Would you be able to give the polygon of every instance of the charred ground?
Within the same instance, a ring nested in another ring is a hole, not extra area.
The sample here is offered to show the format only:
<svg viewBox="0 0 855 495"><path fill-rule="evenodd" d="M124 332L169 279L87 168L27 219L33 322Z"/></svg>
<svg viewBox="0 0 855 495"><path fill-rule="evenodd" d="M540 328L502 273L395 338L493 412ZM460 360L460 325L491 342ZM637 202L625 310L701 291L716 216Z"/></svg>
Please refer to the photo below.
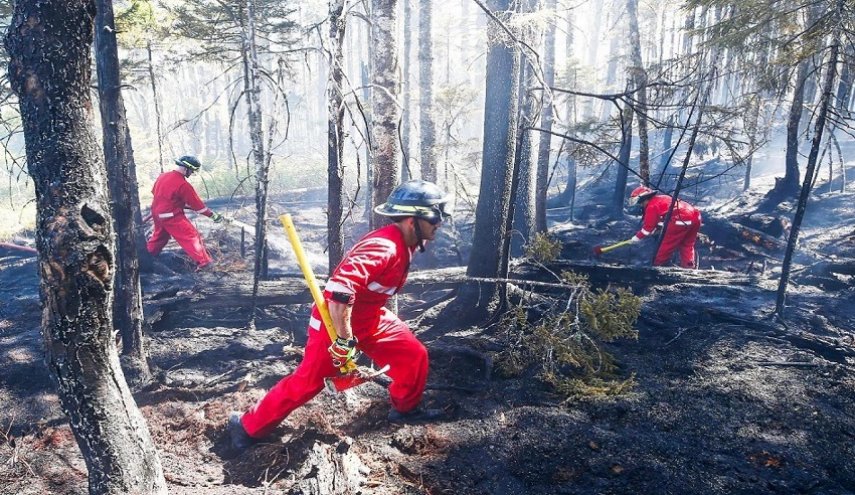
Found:
<svg viewBox="0 0 855 495"><path fill-rule="evenodd" d="M646 268L638 252L616 251L596 261L590 255L592 246L629 237L637 221L589 218L575 225L556 219L555 232L563 243L562 261L552 268L586 271L594 285L627 285L644 299L637 339L607 345L619 361L621 377L634 376L635 387L617 396L561 397L529 375L504 380L491 372L498 327L462 327L452 318L438 317L450 291L441 282L454 277L448 272L401 299L401 314L419 320L415 327L432 354L427 402L448 412L446 421L406 427L387 423L386 392L376 383L339 396L323 395L294 413L268 442L239 455L229 449L222 430L229 411L246 409L300 360L308 308L307 304L264 304L253 330L246 329L249 302L233 297L248 280L234 231L209 233L224 262L217 271L198 275L182 268L180 254L169 253L156 273L144 276L149 351L156 381L134 393L160 450L171 493L216 494L253 493L473 494L560 493L855 493L855 403L855 315L851 266L855 248L855 223L851 210L853 195L829 194L814 199L807 218L785 325L771 318L784 230L774 233L776 212L750 215L758 199L747 196L707 212L701 259L701 272ZM86 493L86 471L42 361L36 259L0 251L0 480L0 493ZM322 254L322 207L309 201L295 220L310 252ZM464 256L451 233L436 247L436 266L446 266ZM282 274L289 262L287 248L273 242L273 256ZM821 213L836 209L849 213L846 221L825 225ZM538 276L530 266L516 265L517 276ZM366 230L359 222L353 235Z"/></svg>

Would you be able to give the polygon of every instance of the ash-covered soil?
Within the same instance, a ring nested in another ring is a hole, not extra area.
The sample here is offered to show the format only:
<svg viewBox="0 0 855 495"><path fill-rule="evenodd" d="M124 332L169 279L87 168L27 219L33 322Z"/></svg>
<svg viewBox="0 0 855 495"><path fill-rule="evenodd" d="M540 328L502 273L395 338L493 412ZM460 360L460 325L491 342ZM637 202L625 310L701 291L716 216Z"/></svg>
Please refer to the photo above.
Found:
<svg viewBox="0 0 855 495"><path fill-rule="evenodd" d="M188 309L173 313L148 334L148 349L156 381L135 393L161 455L171 494L303 493L422 494L621 494L654 493L692 494L855 493L855 377L855 288L842 274L843 288L831 291L800 283L790 289L786 326L772 318L778 276L775 253L749 252L765 258L767 269L750 284L644 282L633 287L644 299L637 340L609 344L624 377L634 376L636 387L618 396L560 397L532 378L503 379L485 369L498 341L496 328L462 327L451 318L422 318L414 330L424 338L433 359L425 402L448 412L442 421L413 425L389 424L386 392L381 384L370 384L341 395L322 394L288 418L269 441L240 454L230 450L222 430L230 410L245 410L301 359L308 305L262 307L253 330L246 328L249 302L215 310ZM36 260L0 251L0 494L86 494L86 469L42 363ZM235 236L216 234L224 262L217 271L200 274L181 270L177 253L168 254L164 263L179 270L144 275L147 310L158 306L152 295L249 280L246 267L235 256ZM556 225L567 257L590 259L590 247L626 238L635 227L633 218ZM851 216L832 228L807 218L804 247L841 260L855 256L855 227ZM322 209L311 206L296 220L318 273L322 273ZM631 270L647 261L618 251L597 261ZM461 250L450 239L438 245L437 267L456 261ZM401 314L412 316L435 294L402 297ZM822 197L820 211L851 206L852 194ZM749 270L750 256L740 254L720 269L738 272ZM277 248L273 242L272 267L286 272L290 254ZM733 206L724 215L731 217L745 212Z"/></svg>

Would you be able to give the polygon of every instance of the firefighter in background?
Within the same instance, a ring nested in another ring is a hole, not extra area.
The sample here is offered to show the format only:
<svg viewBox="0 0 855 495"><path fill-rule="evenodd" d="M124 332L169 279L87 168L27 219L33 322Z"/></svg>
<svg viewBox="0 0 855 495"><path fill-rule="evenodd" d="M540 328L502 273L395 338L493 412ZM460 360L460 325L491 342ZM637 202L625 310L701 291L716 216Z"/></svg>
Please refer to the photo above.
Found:
<svg viewBox="0 0 855 495"><path fill-rule="evenodd" d="M196 157L185 155L175 160L176 166L174 170L161 174L152 186L153 198L151 208L151 214L154 224L154 230L147 244L147 249L154 257L159 254L171 238L175 239L184 250L197 264L197 269L201 269L211 264L213 260L204 245L201 235L191 222L185 217L185 207L211 218L215 223L223 222L223 216L216 213L206 206L187 179L201 168L201 164Z"/></svg>
<svg viewBox="0 0 855 495"><path fill-rule="evenodd" d="M653 262L653 266L662 266L670 261L675 251L679 250L680 266L684 268L696 268L695 244L701 224L701 212L684 200L678 199L663 240ZM657 194L655 190L645 186L639 186L632 191L628 200L628 206L640 205L643 211L642 227L628 242L635 243L652 234L657 228L662 226L672 203L672 199L669 195Z"/></svg>
<svg viewBox="0 0 855 495"><path fill-rule="evenodd" d="M418 180L401 183L390 195L387 202L375 208L375 213L391 218L395 222L368 233L351 248L329 278L323 293L338 338L332 343L317 308L313 307L303 359L293 373L281 379L260 401L244 414L232 413L227 426L232 445L239 450L245 448L267 435L293 411L313 398L324 388L324 379L336 375L342 365L353 358L357 350L366 353L379 368L389 365L388 376L393 380L388 389L392 406L388 420L396 422L435 419L443 415L443 410L419 408L428 375L428 352L407 325L384 307L389 298L398 292L405 283L412 258L416 250L424 251L424 242L433 240L443 220L451 215L445 211L448 196L434 183Z"/></svg>

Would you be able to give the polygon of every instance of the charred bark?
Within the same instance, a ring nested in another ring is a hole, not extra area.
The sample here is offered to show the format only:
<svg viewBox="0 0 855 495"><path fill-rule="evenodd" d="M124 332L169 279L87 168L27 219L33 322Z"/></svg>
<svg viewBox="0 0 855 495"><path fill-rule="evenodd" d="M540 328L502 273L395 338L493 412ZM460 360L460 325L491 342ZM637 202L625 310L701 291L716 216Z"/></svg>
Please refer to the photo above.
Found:
<svg viewBox="0 0 855 495"><path fill-rule="evenodd" d="M618 218L622 217L625 202L629 163L631 155L632 143L632 124L634 112L628 103L621 112L620 120L622 135L621 146L619 152L617 165L617 176L612 201L612 218Z"/></svg>
<svg viewBox="0 0 855 495"><path fill-rule="evenodd" d="M328 235L328 268L331 273L344 256L343 221L344 195L343 186L344 167L343 160L343 134L344 112L342 90L344 57L342 47L344 40L346 20L343 16L344 0L331 1L329 14L330 30L329 80L327 92L328 102L328 211L327 225Z"/></svg>
<svg viewBox="0 0 855 495"><path fill-rule="evenodd" d="M150 377L143 341L142 323L143 319L140 278L140 258L149 256L145 246L144 236L140 235L142 226L137 178L130 133L128 128L124 103L122 95L112 0L98 0L95 35L96 58L99 99L104 151L115 231L117 232L116 262L117 269L114 285L113 326L121 332L122 353L125 358L125 372L130 382L147 381Z"/></svg>
<svg viewBox="0 0 855 495"><path fill-rule="evenodd" d="M145 493L166 494L166 486L160 462L143 419L127 387L117 357L113 335L111 296L115 268L113 234L108 192L103 177L106 173L94 133L90 89L90 61L96 5L94 0L34 1L18 1L5 42L10 57L9 79L19 99L29 171L35 184L37 207L37 243L39 255L42 331L45 342L48 368L57 385L59 397L89 471L89 493L96 494Z"/></svg>
<svg viewBox="0 0 855 495"><path fill-rule="evenodd" d="M510 198L514 161L518 114L517 110L520 55L497 23L490 19L488 27L489 46L486 61L486 91L482 157L483 162L473 239L474 250L467 267L467 274L474 277L494 277L500 274L503 264L508 254L505 248L507 236L507 221L510 210ZM467 284L461 288L455 301L450 307L466 308L466 315L473 320L484 319L500 305L500 288L495 284ZM507 12L511 6L509 0L494 0L488 4L492 11L498 13Z"/></svg>
<svg viewBox="0 0 855 495"><path fill-rule="evenodd" d="M638 0L627 0L627 13L629 24L630 57L632 65L629 69L629 78L637 92L636 112L639 137L639 174L644 185L649 185L650 181L648 136L647 131L647 94L646 89L648 77L643 64L641 53L641 44L638 25Z"/></svg>
<svg viewBox="0 0 855 495"><path fill-rule="evenodd" d="M419 110L421 173L421 178L427 181L436 182L438 177L435 148L436 142L436 126L433 116L433 94L432 90L433 74L432 25L432 8L433 0L420 0L419 5Z"/></svg>
<svg viewBox="0 0 855 495"><path fill-rule="evenodd" d="M402 164L401 181L408 181L411 177L410 170L411 128L410 121L412 112L411 109L411 100L412 88L410 75L411 67L411 59L410 55L412 42L412 15L411 0L403 0L403 11L402 84L402 113L401 128Z"/></svg>
<svg viewBox="0 0 855 495"><path fill-rule="evenodd" d="M785 200L795 198L799 190L799 178L800 174L798 160L800 123L802 119L805 96L805 88L813 58L809 56L798 64L794 85L793 97L788 116L785 161L785 176L777 180L775 186L767 195L767 200L762 208L770 208L776 206ZM806 26L812 26L820 16L821 5L814 5L807 9L809 13L806 22Z"/></svg>
<svg viewBox="0 0 855 495"><path fill-rule="evenodd" d="M779 318L783 318L786 293L792 262L797 240L811 190L812 180L816 167L826 121L832 98L832 93L837 74L837 67L840 44L840 27L838 24L834 30L830 44L829 66L826 72L819 105L819 111L816 122L804 179L791 228L781 272L781 276L777 293L775 313ZM844 0L837 0L836 14L839 23L842 16Z"/></svg>
<svg viewBox="0 0 855 495"><path fill-rule="evenodd" d="M400 155L398 131L398 124L400 120L400 109L398 99L400 88L397 48L396 0L372 0L372 112L373 118L372 127L373 169L372 173L373 205L384 203L398 182L400 165ZM388 222L387 218L373 213L371 227L376 228Z"/></svg>
<svg viewBox="0 0 855 495"><path fill-rule="evenodd" d="M546 131L540 135L537 155L535 209L535 231L540 232L547 232L546 209L550 161L551 133L553 122L553 103L550 92L543 93L540 127ZM556 26L554 22L550 22L545 32L543 70L544 83L548 87L554 86L555 76L555 58ZM545 7L550 11L555 11L557 0L547 0ZM570 51L564 55L570 58Z"/></svg>
<svg viewBox="0 0 855 495"><path fill-rule="evenodd" d="M535 232L536 191L537 181L536 165L532 160L532 143L533 131L528 129L534 125L536 109L535 97L531 90L537 83L532 65L527 64L521 81L522 107L520 117L520 128L518 135L515 169L516 185L513 197L513 219L510 243L510 257L522 257L524 247L532 238Z"/></svg>

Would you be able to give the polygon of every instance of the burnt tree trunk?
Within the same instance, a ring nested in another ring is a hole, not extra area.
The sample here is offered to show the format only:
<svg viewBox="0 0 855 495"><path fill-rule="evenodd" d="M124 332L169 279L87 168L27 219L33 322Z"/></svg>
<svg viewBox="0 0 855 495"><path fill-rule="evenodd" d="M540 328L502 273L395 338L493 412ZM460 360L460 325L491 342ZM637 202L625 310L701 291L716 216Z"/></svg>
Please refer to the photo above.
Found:
<svg viewBox="0 0 855 495"><path fill-rule="evenodd" d="M468 262L467 275L474 277L496 277L500 275L504 260L508 254L505 250L510 201L517 127L520 55L499 25L491 19L488 25L488 39L489 45L486 61L486 90L482 156L483 161L473 238L474 251ZM465 308L465 315L473 321L485 318L500 307L501 294L499 285L490 283L467 283L460 289L454 303L448 308ZM510 0L493 0L487 4L496 15L504 15L510 8Z"/></svg>
<svg viewBox="0 0 855 495"><path fill-rule="evenodd" d="M95 37L98 88L104 151L115 231L117 235L116 262L117 269L114 283L113 324L121 333L125 370L129 382L148 381L150 374L144 350L142 329L143 315L140 279L140 256L148 257L144 237L141 233L142 224L137 180L130 133L128 128L124 103L122 96L112 0L97 0L97 9Z"/></svg>
<svg viewBox="0 0 855 495"><path fill-rule="evenodd" d="M162 122L160 106L152 53L151 40L147 44L147 66L152 93L155 114L158 151L160 169L160 173L164 173L163 162L164 164Z"/></svg>
<svg viewBox="0 0 855 495"><path fill-rule="evenodd" d="M553 100L550 92L543 93L540 127L546 131L540 134L540 140L538 146L536 176L535 217L535 231L540 232L547 232L546 209L550 162L551 134L553 123ZM550 22L545 31L543 70L544 84L549 87L554 86L555 76L555 60L556 26L555 22ZM550 12L556 10L557 0L547 0L545 7ZM564 55L569 59L570 55L569 51Z"/></svg>
<svg viewBox="0 0 855 495"><path fill-rule="evenodd" d="M518 179L512 199L513 205L513 217L510 244L510 257L522 257L524 247L531 239L535 231L536 175L535 165L532 160L532 133L530 129L534 124L536 109L535 97L531 90L537 83L534 73L534 67L528 62L520 79L520 89L522 107L520 113L520 120L515 161L515 175Z"/></svg>
<svg viewBox="0 0 855 495"><path fill-rule="evenodd" d="M119 60L112 0L98 0L98 13L95 19L95 57L98 73L98 93L101 112L101 125L111 204L113 208L113 220L117 235L116 260L117 267L113 290L113 325L122 335L122 353L126 375L129 382L148 381L151 375L146 359L142 327L143 320L142 289L140 282L140 265L151 260L145 245L145 237L142 233L142 220L137 173L122 93L119 71Z"/></svg>
<svg viewBox="0 0 855 495"><path fill-rule="evenodd" d="M775 313L781 319L784 313L786 292L792 263L792 259L811 189L812 181L816 167L826 121L832 98L832 93L837 73L837 67L840 44L840 28L839 23L834 30L830 44L829 67L825 75L815 128L803 182L792 225L781 271L781 277L778 288ZM837 0L836 16L837 22L841 22L844 0Z"/></svg>
<svg viewBox="0 0 855 495"><path fill-rule="evenodd" d="M810 67L814 56L809 56L798 64L794 85L793 97L788 115L785 160L785 176L777 181L775 187L767 195L768 201L765 207L774 206L787 199L795 198L799 188L799 167L798 160L800 123L802 119L805 96L805 88L807 80L810 75ZM805 26L806 28L814 24L819 16L821 7L815 5L808 8L808 14Z"/></svg>
<svg viewBox="0 0 855 495"><path fill-rule="evenodd" d="M411 177L410 169L411 127L411 100L412 88L410 75L411 67L411 59L410 55L412 42L412 15L411 0L403 0L403 20L402 75L402 108L401 131L402 162L401 169L401 181L408 181Z"/></svg>
<svg viewBox="0 0 855 495"><path fill-rule="evenodd" d="M373 205L384 203L398 182L400 165L400 154L398 130L400 115L398 96L400 89L397 48L396 0L372 0L372 117L372 145L373 149L372 178ZM388 219L380 215L372 214L371 228L376 228L387 223Z"/></svg>
<svg viewBox="0 0 855 495"><path fill-rule="evenodd" d="M343 206L344 202L343 181L344 170L343 157L343 132L344 110L342 92L343 70L344 59L342 47L344 40L346 20L343 16L344 0L335 0L330 2L329 20L330 24L330 42L328 96L328 216L327 220L328 238L328 269L330 274L340 262L344 256L343 221Z"/></svg>
<svg viewBox="0 0 855 495"><path fill-rule="evenodd" d="M145 493L166 494L166 486L161 465L143 418L128 390L117 356L113 335L111 296L115 268L113 234L108 191L103 177L106 173L95 135L90 94L90 61L96 5L94 0L18 0L5 42L9 58L9 78L14 92L18 95L24 131L28 169L35 187L37 206L36 240L39 253L40 297L43 309L42 328L49 370L56 383L59 397L89 471L89 492L93 494Z"/></svg>
<svg viewBox="0 0 855 495"><path fill-rule="evenodd" d="M433 70L432 27L432 8L433 0L419 0L419 110L420 142L421 178L427 181L436 182L438 178L435 148L436 140L436 127L433 115L433 94L432 90Z"/></svg>
<svg viewBox="0 0 855 495"><path fill-rule="evenodd" d="M612 201L612 218L622 218L623 212L628 174L632 145L632 124L634 112L628 103L621 112L620 118L622 135L621 145L618 157L618 162L614 165L618 167L616 181Z"/></svg>
<svg viewBox="0 0 855 495"><path fill-rule="evenodd" d="M252 152L252 156L256 179L256 192L255 197L256 207L254 279L268 279L268 253L266 233L266 217L269 165L265 155L263 122L260 97L261 85L261 76L257 51L256 30L256 13L254 0L248 0L245 5L242 44L241 52L243 63L244 87L246 95L247 115Z"/></svg>
<svg viewBox="0 0 855 495"><path fill-rule="evenodd" d="M646 87L648 78L643 63L641 53L641 44L638 25L638 0L627 0L627 13L629 24L630 58L631 66L628 70L633 89L638 90L635 94L637 101L635 102L639 137L639 174L644 185L650 185L649 154L647 123L647 94Z"/></svg>

